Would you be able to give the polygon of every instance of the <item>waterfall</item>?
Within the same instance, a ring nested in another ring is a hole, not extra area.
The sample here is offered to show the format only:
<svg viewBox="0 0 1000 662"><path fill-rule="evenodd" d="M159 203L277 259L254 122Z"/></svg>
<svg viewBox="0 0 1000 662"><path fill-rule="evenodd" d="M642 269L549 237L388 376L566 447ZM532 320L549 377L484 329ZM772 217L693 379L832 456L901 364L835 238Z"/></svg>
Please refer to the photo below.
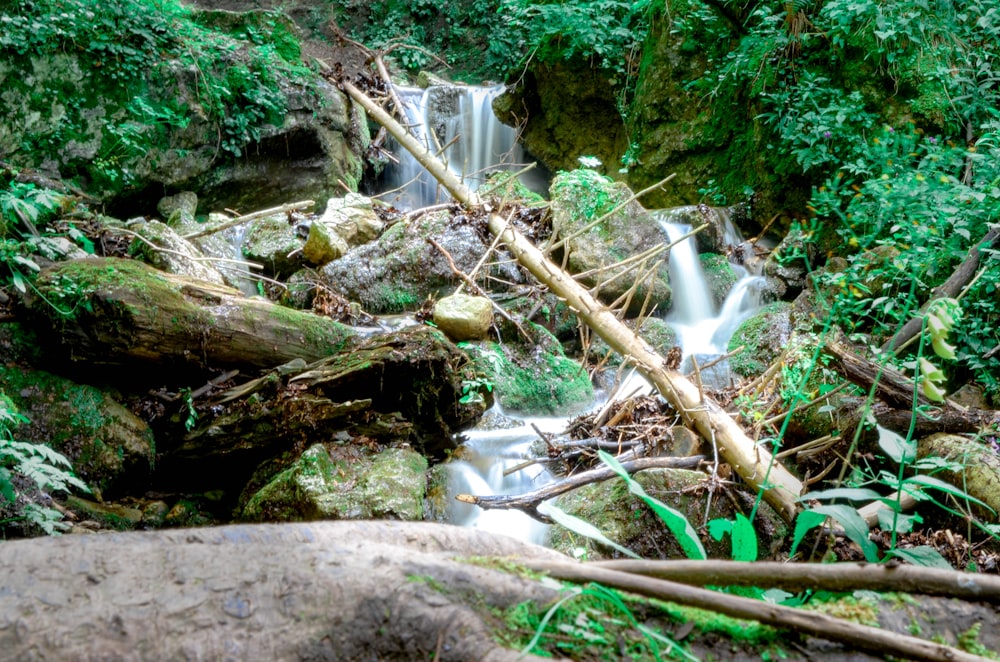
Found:
<svg viewBox="0 0 1000 662"><path fill-rule="evenodd" d="M763 277L749 272L742 265L730 264L740 278L728 294L721 308L717 311L699 258L695 237L687 237L670 249L669 268L673 297L672 308L665 319L676 332L684 358L682 369L691 370L691 357L695 357L702 364L726 352L728 343L737 327L760 307L760 296L764 281ZM741 245L744 239L727 214L720 214L723 242L731 248ZM668 222L665 215L661 215L660 222L668 239L673 243L691 230L690 226ZM721 365L710 374L701 376L713 387L728 387L729 376L727 367Z"/></svg>
<svg viewBox="0 0 1000 662"><path fill-rule="evenodd" d="M498 120L492 110L492 100L504 90L502 86L487 87L448 85L436 85L423 89L397 86L396 92L404 106L410 130L432 153L440 153L450 170L472 189L476 188L493 172L508 169L525 161L524 152L518 144L516 131ZM415 209L447 200L448 196L439 185L406 150L396 149L395 154L400 163L387 166L383 181L383 190L392 191L385 199L400 209ZM534 190L544 190L544 178L538 175L521 181Z"/></svg>

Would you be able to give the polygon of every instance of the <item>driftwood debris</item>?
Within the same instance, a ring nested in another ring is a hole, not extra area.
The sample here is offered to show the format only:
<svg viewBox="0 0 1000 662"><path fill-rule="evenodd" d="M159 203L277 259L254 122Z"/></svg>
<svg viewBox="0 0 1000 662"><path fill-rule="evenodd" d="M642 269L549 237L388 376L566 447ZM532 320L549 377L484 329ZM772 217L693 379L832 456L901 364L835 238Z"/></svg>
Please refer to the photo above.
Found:
<svg viewBox="0 0 1000 662"><path fill-rule="evenodd" d="M538 506L543 502L585 485L614 478L617 474L610 467L601 467L578 473L564 479L524 494L516 495L493 495L489 496L459 495L455 497L460 501L476 505L484 509L512 509L519 510L542 522L551 523L551 519L538 511ZM630 473L650 468L679 468L694 469L705 459L699 455L685 458L665 457L655 457L643 458L621 463L625 470Z"/></svg>
<svg viewBox="0 0 1000 662"><path fill-rule="evenodd" d="M793 519L799 507L797 500L802 491L802 483L765 449L756 444L723 409L677 371L664 369L664 359L568 274L546 258L544 254L497 213L491 211L488 222L489 231L501 240L522 265L553 292L565 300L578 316L616 351L634 364L637 368L681 414L685 421L719 449L719 453L753 489L764 489L764 498L787 520ZM462 204L473 206L482 204L479 198L456 178L447 167L380 107L350 83L344 82L342 86L352 99L364 108L372 118L383 126Z"/></svg>
<svg viewBox="0 0 1000 662"><path fill-rule="evenodd" d="M714 560L710 563L684 560L670 561L622 560L591 562L587 567L597 567L673 581L694 586L741 586L772 587L792 591L814 590L818 591L847 592L858 590L917 593L1000 603L1000 576L977 574L942 569L903 565L892 566L862 563L813 563L743 562Z"/></svg>
<svg viewBox="0 0 1000 662"><path fill-rule="evenodd" d="M183 235L184 239L189 240L217 233L233 227L235 227L254 220L279 214L308 209L314 206L315 202L311 200L302 201L281 205L277 207L258 211L236 217L228 221L194 232Z"/></svg>

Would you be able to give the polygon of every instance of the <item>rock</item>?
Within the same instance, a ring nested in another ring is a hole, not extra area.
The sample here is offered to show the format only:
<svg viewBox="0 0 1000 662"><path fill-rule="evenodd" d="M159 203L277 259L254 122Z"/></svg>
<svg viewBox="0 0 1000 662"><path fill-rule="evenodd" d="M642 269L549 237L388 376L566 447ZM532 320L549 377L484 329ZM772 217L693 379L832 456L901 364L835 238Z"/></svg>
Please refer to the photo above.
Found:
<svg viewBox="0 0 1000 662"><path fill-rule="evenodd" d="M302 253L303 243L283 214L252 221L247 229L244 241L243 252L246 259L263 265L265 273L273 277L281 279L287 278L304 266L305 259Z"/></svg>
<svg viewBox="0 0 1000 662"><path fill-rule="evenodd" d="M303 521L323 519L388 519L421 520L423 516L423 499L426 489L427 460L415 451L400 448L388 449L371 459L349 462L335 462L322 444L316 444L303 453L289 468L281 472L250 498L243 509L242 519L258 521Z"/></svg>
<svg viewBox="0 0 1000 662"><path fill-rule="evenodd" d="M350 247L366 243L375 239L381 234L384 228L384 224L375 212L371 198L355 193L351 193L341 198L329 198L325 212L319 221L344 240Z"/></svg>
<svg viewBox="0 0 1000 662"><path fill-rule="evenodd" d="M597 297L609 304L624 299L642 270L634 270L624 276L612 279L617 272L601 270L665 242L665 235L657 220L634 201L598 224L584 231L585 227L610 212L630 197L631 193L624 185L615 183L591 170L576 170L558 174L551 185L553 231L557 238L571 237L566 248L568 253L567 268L572 273L594 272L581 279L581 283L592 289L602 282ZM661 310L669 309L671 294L667 261L662 263L635 291L628 306L628 314L637 316L645 303L647 311L654 306ZM661 255L652 261L662 260Z"/></svg>
<svg viewBox="0 0 1000 662"><path fill-rule="evenodd" d="M740 278L734 270L732 265L726 256L712 253L701 253L699 257L708 288L714 304L715 310L720 310L728 295Z"/></svg>
<svg viewBox="0 0 1000 662"><path fill-rule="evenodd" d="M422 215L412 221L395 223L376 240L355 248L342 258L326 265L322 270L323 279L328 287L349 300L359 302L366 311L376 314L396 313L416 309L429 296L442 296L451 292L459 282L445 256L425 239L430 237L447 250L459 270L470 274L491 246L473 225L458 217L453 219L448 211L438 211ZM482 276L493 275L509 282L523 282L521 275L511 263L509 255L502 251L495 262L503 265L486 268L480 272Z"/></svg>
<svg viewBox="0 0 1000 662"><path fill-rule="evenodd" d="M729 358L729 364L733 372L744 377L756 376L764 372L778 356L788 348L792 331L790 318L792 305L786 302L775 302L766 306L737 327L726 350L731 352L743 345L743 350Z"/></svg>
<svg viewBox="0 0 1000 662"><path fill-rule="evenodd" d="M433 311L433 319L438 328L455 341L480 340L486 337L493 322L493 308L489 298L459 294L455 294L439 300L435 305Z"/></svg>
<svg viewBox="0 0 1000 662"><path fill-rule="evenodd" d="M159 221L153 220L136 226L134 231L147 241L136 240L132 246L132 251L144 261L162 271L220 285L226 284L222 274L211 266L211 262L204 260L204 255L190 242L182 238L173 228Z"/></svg>
<svg viewBox="0 0 1000 662"><path fill-rule="evenodd" d="M343 256L348 250L348 245L344 238L333 232L324 222L312 222L309 227L308 235L305 243L302 248L303 255L312 265L322 266Z"/></svg>
<svg viewBox="0 0 1000 662"><path fill-rule="evenodd" d="M144 490L149 478L155 457L153 435L147 424L99 389L38 370L0 366L0 380L3 390L29 422L17 427L17 435L20 440L46 445L63 454L71 461L75 473L92 488L105 497L113 497L133 489Z"/></svg>
<svg viewBox="0 0 1000 662"><path fill-rule="evenodd" d="M647 559L686 558L676 539L652 510L629 491L625 482L618 478L581 487L560 497L559 505L564 511L593 525L610 539ZM708 479L704 473L678 469L650 469L635 473L633 478L651 495L678 511L697 529L706 518L704 492L697 488ZM619 553L561 527L552 527L550 542L552 549L571 555L576 548L584 547L589 559L620 557ZM768 505L763 504L754 523L757 532L760 557L768 557L771 545L781 545L787 528ZM731 544L728 538L718 541L703 533L700 538L709 558L731 558ZM717 498L711 500L712 508L708 518L732 519L741 509L730 500ZM747 511L753 506L753 495L737 493L737 501L742 497Z"/></svg>
<svg viewBox="0 0 1000 662"><path fill-rule="evenodd" d="M194 221L198 202L198 197L194 192L188 191L184 191L172 196L166 196L160 199L157 205L157 210L164 219L167 219L167 224L173 226Z"/></svg>
<svg viewBox="0 0 1000 662"><path fill-rule="evenodd" d="M542 327L529 323L522 326L536 336L537 344L531 346L520 343L497 343L482 341L462 346L473 359L478 370L492 382L495 396L505 410L525 415L540 415L563 416L579 412L594 402L594 392L587 371L576 362L566 357L556 339Z"/></svg>

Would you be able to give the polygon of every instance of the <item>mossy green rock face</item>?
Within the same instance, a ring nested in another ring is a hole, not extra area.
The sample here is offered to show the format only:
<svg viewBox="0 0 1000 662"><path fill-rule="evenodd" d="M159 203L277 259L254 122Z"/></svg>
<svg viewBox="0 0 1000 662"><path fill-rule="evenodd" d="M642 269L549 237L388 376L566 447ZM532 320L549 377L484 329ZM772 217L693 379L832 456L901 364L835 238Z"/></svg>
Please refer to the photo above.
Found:
<svg viewBox="0 0 1000 662"><path fill-rule="evenodd" d="M525 325L535 330L541 341L533 347L508 343L503 345L491 342L464 343L460 346L474 359L478 371L482 372L494 384L494 396L506 410L524 415L567 415L579 412L593 402L594 392L587 371L576 362L565 356L560 345L548 331L535 325Z"/></svg>
<svg viewBox="0 0 1000 662"><path fill-rule="evenodd" d="M440 296L450 293L459 282L445 256L425 239L431 237L449 253L458 269L465 273L473 273L479 260L490 248L474 226L452 218L447 210L423 215L412 221L397 223L384 232L377 240L355 248L342 258L327 265L322 269L323 277L330 287L348 299L360 303L366 311L377 314L398 313L416 309L429 295ZM521 277L509 263L505 266L492 267L479 272L498 277L509 282L521 282Z"/></svg>
<svg viewBox="0 0 1000 662"><path fill-rule="evenodd" d="M557 174L551 186L553 231L557 238L569 237L567 266L571 273L590 273L580 281L589 288L601 284L598 297L606 303L622 300L633 286L637 275L645 273L641 268L615 278L619 271L606 269L612 265L664 243L665 236L658 222L634 200L593 227L587 227L627 201L632 195L628 188L590 170L576 170ZM636 288L629 303L628 312L633 316L640 313L643 305L649 310L654 306L661 310L669 308L671 296L668 263L664 262Z"/></svg>
<svg viewBox="0 0 1000 662"><path fill-rule="evenodd" d="M16 427L17 439L46 445L63 454L71 461L74 472L91 487L110 497L144 486L149 477L155 456L153 435L146 423L101 391L91 386L79 384L43 371L0 366L0 387L31 422Z"/></svg>
<svg viewBox="0 0 1000 662"><path fill-rule="evenodd" d="M747 377L762 374L778 356L788 347L791 336L791 325L790 316L793 304L785 302L775 302L768 305L738 326L727 347L727 351L731 352L743 345L743 350L729 358L729 364L732 371L739 375Z"/></svg>
<svg viewBox="0 0 1000 662"><path fill-rule="evenodd" d="M287 278L304 266L302 255L303 242L296 234L284 216L272 216L253 222L248 229L244 240L243 253L248 260L262 264L267 274L279 278Z"/></svg>
<svg viewBox="0 0 1000 662"><path fill-rule="evenodd" d="M698 255L716 310L720 309L728 294L739 279L727 257L716 254L709 253Z"/></svg>
<svg viewBox="0 0 1000 662"><path fill-rule="evenodd" d="M629 491L625 482L618 478L578 488L559 498L558 505L562 510L593 525L607 537L645 558L652 559L685 558L684 554L676 539L647 505ZM696 488L706 480L705 473L676 469L651 469L638 472L633 476L648 494L680 512L697 530L704 519L706 492ZM591 559L620 556L617 552L559 526L553 526L550 535L550 547L569 555L582 546ZM780 541L787 529L766 503L760 510L755 525L758 535L758 546L761 556L766 556L773 542ZM716 541L707 535L701 535L701 542L709 558L730 558L731 544L729 540ZM730 499L712 499L710 518L734 518L737 510ZM753 504L752 499L746 505L747 512Z"/></svg>
<svg viewBox="0 0 1000 662"><path fill-rule="evenodd" d="M427 460L411 449L394 448L384 451L373 458L349 462L334 462L323 445L316 444L303 453L290 467L281 472L249 499L242 513L243 519L259 521L302 521L324 519L365 519L382 518L409 520L423 520L423 500L426 489Z"/></svg>

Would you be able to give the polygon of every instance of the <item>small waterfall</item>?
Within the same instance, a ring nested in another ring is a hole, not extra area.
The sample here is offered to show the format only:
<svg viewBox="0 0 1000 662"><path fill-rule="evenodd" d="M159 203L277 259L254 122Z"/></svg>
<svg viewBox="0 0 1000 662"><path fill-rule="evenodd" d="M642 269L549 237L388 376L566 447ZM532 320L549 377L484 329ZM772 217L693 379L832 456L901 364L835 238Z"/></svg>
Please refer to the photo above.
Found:
<svg viewBox="0 0 1000 662"><path fill-rule="evenodd" d="M452 172L461 178L472 189L477 188L489 174L525 162L525 155L516 140L516 131L498 120L492 110L492 100L504 90L503 86L486 87L451 85L436 85L423 89L397 86L396 92L404 106L411 132L434 154L440 153ZM405 150L398 149L394 152L400 163L387 166L382 187L391 193L384 199L402 209L416 209L449 199L447 195L418 162ZM522 181L533 190L544 190L544 179L537 175Z"/></svg>
<svg viewBox="0 0 1000 662"><path fill-rule="evenodd" d="M502 416L498 407L493 416L483 418L494 422L463 433L466 438L464 445L464 459L448 462L449 477L448 492L451 497L448 506L448 518L451 523L479 528L540 544L544 542L548 527L519 511L502 509L485 510L476 506L455 501L452 496L463 493L484 496L507 494L522 494L541 487L554 479L543 464L532 464L506 475L504 474L531 457L530 448L539 438L531 424L544 432L558 433L564 430L569 418L534 418L518 421L516 426L502 429L482 429L496 423L495 419Z"/></svg>
<svg viewBox="0 0 1000 662"><path fill-rule="evenodd" d="M688 237L670 249L669 267L673 296L672 308L665 319L676 332L684 357L682 369L691 370L690 356L697 357L700 363L725 353L730 339L738 326L760 308L760 296L764 281L763 277L751 273L738 264L730 264L740 277L728 294L720 310L716 311L713 300L698 254L695 237ZM739 247L745 240L727 215L720 214L723 241L731 248ZM690 226L667 222L662 216L660 221L666 235L672 243L692 230ZM728 386L728 369L715 370L709 378L714 387Z"/></svg>

